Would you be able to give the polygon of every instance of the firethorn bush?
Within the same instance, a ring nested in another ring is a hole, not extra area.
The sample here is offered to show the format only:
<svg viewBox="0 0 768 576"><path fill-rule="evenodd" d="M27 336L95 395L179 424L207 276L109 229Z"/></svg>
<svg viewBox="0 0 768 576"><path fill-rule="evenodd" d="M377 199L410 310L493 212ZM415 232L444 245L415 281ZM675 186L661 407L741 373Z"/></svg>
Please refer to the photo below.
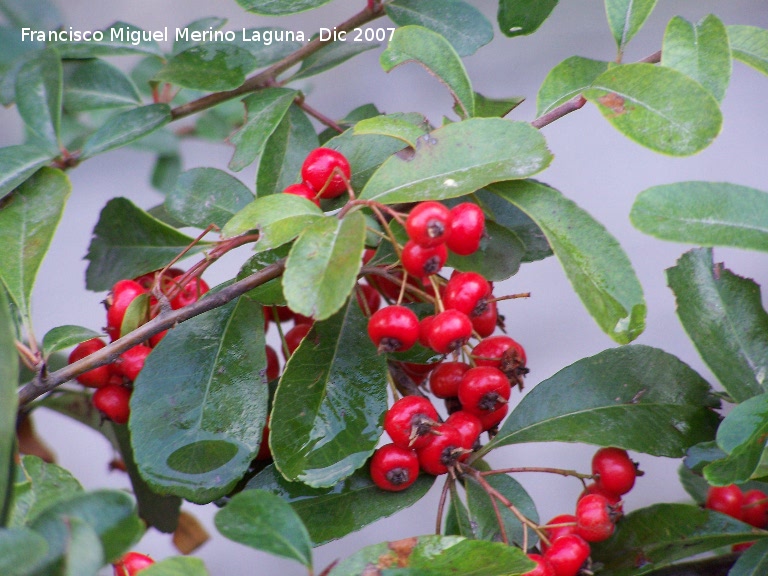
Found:
<svg viewBox="0 0 768 576"><path fill-rule="evenodd" d="M723 126L722 104L735 59L768 76L768 31L746 23L726 24L714 14L694 22L681 15L670 19L657 52L633 62L625 50L654 10L656 0L605 0L607 27L617 49L595 60L574 54L548 72L536 96L536 117L522 118L518 94L492 98L477 92L463 62L499 35L514 50L516 37L536 33L558 2L499 0L495 22L466 0L367 0L328 34L264 42L287 31L273 26L232 31L220 17L178 24L175 42L122 21L86 37L60 23L48 1L0 0L0 102L16 111L26 130L23 142L0 149L0 572L15 576L214 574L216 569L189 555L153 559L135 548L146 531L186 534L195 523L181 509L183 501L217 507L214 523L221 537L300 563L309 573L327 576L522 575L761 574L768 560L768 483L764 437L768 428L768 321L756 283L714 261L713 246L768 252L768 193L731 182L661 182L637 194L628 216L637 231L658 239L692 245L666 273L679 321L716 381L710 382L678 357L655 346L632 344L646 329L646 302L632 262L606 227L544 178L554 159L541 129L589 106L636 146L676 158L696 154L716 140ZM98 155L127 145L156 154L152 183L164 196L158 206L142 208L128 197L106 197L88 247L84 289L104 295L101 326L62 325L40 334L32 320L32 294L38 272L73 190L68 174ZM509 290L505 281L554 256L586 311L616 346L572 363L545 380L533 378L537 359L526 353L526 335L546 330L556 347L557 326L522 326L510 319L531 293ZM336 119L314 108L304 80L325 73L365 50L378 47L383 71L419 64L440 81L454 105L438 122L413 109L384 112L346 97L354 78L335 77L336 98L348 105L348 114ZM84 490L73 472L41 458L31 421L54 410L105 437L117 456L109 465L129 477L132 491ZM406 509L435 486L440 493L433 534L411 534L407 521L387 542L373 543L328 566L314 566L312 549ZM627 508L623 498L650 476L633 459L639 454L680 460L680 479L691 501ZM573 442L594 446L594 457L578 470L499 460L497 448L535 442ZM582 494L556 516L544 521L520 479L529 473L552 474L578 486ZM191 138L229 143L230 164L182 169L179 141ZM235 0L243 10L264 19L316 9L330 0ZM223 257L240 258L238 274L219 283L206 274ZM236 175L248 167L256 176L248 182Z"/></svg>

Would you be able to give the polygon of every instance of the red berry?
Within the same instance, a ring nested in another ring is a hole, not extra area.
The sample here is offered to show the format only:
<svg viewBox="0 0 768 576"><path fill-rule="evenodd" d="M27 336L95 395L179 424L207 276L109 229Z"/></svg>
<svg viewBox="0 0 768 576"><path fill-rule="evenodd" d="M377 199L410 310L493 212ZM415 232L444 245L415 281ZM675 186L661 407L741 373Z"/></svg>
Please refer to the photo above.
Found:
<svg viewBox="0 0 768 576"><path fill-rule="evenodd" d="M363 253L362 258L362 263L363 265L367 265L373 258L375 256L376 250L372 248L366 248Z"/></svg>
<svg viewBox="0 0 768 576"><path fill-rule="evenodd" d="M151 347L143 345L137 345L122 353L114 364L114 371L131 381L135 381L143 367L147 357L152 351Z"/></svg>
<svg viewBox="0 0 768 576"><path fill-rule="evenodd" d="M431 327L432 322L434 321L435 315L428 315L421 319L419 323L419 331L418 342L426 348L430 348L429 339L429 335Z"/></svg>
<svg viewBox="0 0 768 576"><path fill-rule="evenodd" d="M405 227L409 238L413 241L425 247L436 246L445 243L450 233L450 210L444 205L434 201L426 201L418 204L412 209L407 218Z"/></svg>
<svg viewBox="0 0 768 576"><path fill-rule="evenodd" d="M144 569L155 563L155 562L151 557L135 552L128 552L113 564L114 576L134 576Z"/></svg>
<svg viewBox="0 0 768 576"><path fill-rule="evenodd" d="M498 321L497 303L494 301L489 301L484 311L480 314L471 318L473 330L482 338L490 337L495 331Z"/></svg>
<svg viewBox="0 0 768 576"><path fill-rule="evenodd" d="M425 335L430 347L439 354L446 354L458 349L468 341L472 334L472 326L471 322L467 316L461 312L449 309L434 316L427 329Z"/></svg>
<svg viewBox="0 0 768 576"><path fill-rule="evenodd" d="M112 364L107 364L90 370L80 375L76 378L82 385L93 388L98 388L107 385L112 374ZM71 364L86 357L107 345L100 338L94 338L89 340L82 342L73 349L68 358L68 363Z"/></svg>
<svg viewBox="0 0 768 576"><path fill-rule="evenodd" d="M598 450L592 458L592 473L597 476L596 483L603 491L619 495L623 495L631 490L634 485L637 474L637 469L634 462L630 458L625 450L613 447L606 447Z"/></svg>
<svg viewBox="0 0 768 576"><path fill-rule="evenodd" d="M505 335L485 337L473 348L472 355L477 366L491 366L500 369L510 380L522 388L523 384L523 376L529 372L526 366L526 355L522 346L513 339Z"/></svg>
<svg viewBox="0 0 768 576"><path fill-rule="evenodd" d="M742 508L742 521L758 528L765 528L768 523L768 496L762 491L755 488L744 493Z"/></svg>
<svg viewBox="0 0 768 576"><path fill-rule="evenodd" d="M436 397L444 399L447 398L457 397L459 384L465 373L470 369L469 365L463 362L444 362L435 367L430 376L429 383L431 391Z"/></svg>
<svg viewBox="0 0 768 576"><path fill-rule="evenodd" d="M269 445L269 435L270 431L269 426L269 417L268 415L262 433L262 437L258 452L254 460L261 461L270 460L272 457L271 451Z"/></svg>
<svg viewBox="0 0 768 576"><path fill-rule="evenodd" d="M347 189L346 184L352 175L349 163L345 156L339 152L329 148L321 147L315 149L307 155L301 169L301 174L303 182L319 192L319 198L334 198L344 193Z"/></svg>
<svg viewBox="0 0 768 576"><path fill-rule="evenodd" d="M368 284L358 284L356 291L356 297L359 305L364 314L369 316L380 308L381 304L381 297L378 291Z"/></svg>
<svg viewBox="0 0 768 576"><path fill-rule="evenodd" d="M478 316L484 312L487 306L486 300L491 296L491 288L487 280L480 274L473 272L461 272L451 276L445 287L443 298L443 303L446 309L453 309L458 310L471 317Z"/></svg>
<svg viewBox="0 0 768 576"><path fill-rule="evenodd" d="M154 348L167 334L169 330L164 330L150 337L148 342L150 347Z"/></svg>
<svg viewBox="0 0 768 576"><path fill-rule="evenodd" d="M119 280L113 287L106 301L107 307L107 330L110 336L113 341L119 338L122 324L126 311L135 298L147 292L143 286L134 280Z"/></svg>
<svg viewBox="0 0 768 576"><path fill-rule="evenodd" d="M467 202L458 205L450 210L450 233L446 242L449 250L460 255L468 255L473 253L478 249L485 231L485 217L481 208L475 204Z"/></svg>
<svg viewBox="0 0 768 576"><path fill-rule="evenodd" d="M131 390L121 385L110 384L100 388L95 391L92 397L92 404L109 419L118 424L124 424L128 421L130 413L130 408L129 403L131 394Z"/></svg>
<svg viewBox="0 0 768 576"><path fill-rule="evenodd" d="M705 506L708 509L714 510L740 520L742 516L743 493L738 486L733 484L723 487L710 487L707 496Z"/></svg>
<svg viewBox="0 0 768 576"><path fill-rule="evenodd" d="M483 431L489 430L497 426L504 418L507 414L509 409L509 404L504 404L495 410L486 414L483 414L478 416L481 422Z"/></svg>
<svg viewBox="0 0 768 576"><path fill-rule="evenodd" d="M613 533L615 528L613 508L607 498L599 494L589 494L579 499L576 510L577 526L577 534L589 542L599 542L608 539Z"/></svg>
<svg viewBox="0 0 768 576"><path fill-rule="evenodd" d="M445 424L452 426L458 430L464 439L462 447L468 450L472 450L482 430L482 425L479 419L475 416L463 410L460 410L453 413L446 419Z"/></svg>
<svg viewBox="0 0 768 576"><path fill-rule="evenodd" d="M411 240L405 244L402 251L401 260L403 268L410 274L419 278L421 278L438 273L445 263L448 256L447 249L444 244L438 244L437 246L425 247Z"/></svg>
<svg viewBox="0 0 768 576"><path fill-rule="evenodd" d="M415 344L419 336L419 321L415 313L406 307L398 305L394 305L380 309L370 317L367 328L369 336L380 352L391 352L408 350Z"/></svg>
<svg viewBox="0 0 768 576"><path fill-rule="evenodd" d="M263 310L266 318L268 316L270 320L282 323L290 320L294 318L294 313L286 306L263 306Z"/></svg>
<svg viewBox="0 0 768 576"><path fill-rule="evenodd" d="M554 517L548 521L544 530L545 534L550 542L553 542L563 536L576 533L576 516L569 514L563 514ZM542 540L541 545L542 552L546 552L549 547ZM555 526L548 527L553 524Z"/></svg>
<svg viewBox="0 0 768 576"><path fill-rule="evenodd" d="M580 499L590 494L598 494L606 498L610 505L611 505L614 512L617 517L623 514L622 499L620 495L605 491L602 487L595 482L593 482L586 485L584 491L580 494L579 499Z"/></svg>
<svg viewBox="0 0 768 576"><path fill-rule="evenodd" d="M170 302L171 306L174 310L179 309L195 302L204 294L209 291L209 287L205 281L200 278L195 277L188 280L180 290L176 293L178 287L174 289L175 296Z"/></svg>
<svg viewBox="0 0 768 576"><path fill-rule="evenodd" d="M590 553L590 546L584 539L575 534L569 534L560 537L553 541L548 549L543 556L549 561L553 568L556 576L575 576L589 557Z"/></svg>
<svg viewBox="0 0 768 576"><path fill-rule="evenodd" d="M486 366L480 366L468 370L464 375L459 385L458 396L464 410L479 417L491 413L506 404L511 394L511 386L506 376L498 369Z"/></svg>
<svg viewBox="0 0 768 576"><path fill-rule="evenodd" d="M435 363L423 364L407 362L400 362L399 365L403 370L416 385L420 385L426 378L429 374L439 363Z"/></svg>
<svg viewBox="0 0 768 576"><path fill-rule="evenodd" d="M419 449L429 444L434 438L432 431L439 419L437 411L428 399L420 396L405 396L395 402L385 415L384 422L384 428L394 443L404 448Z"/></svg>
<svg viewBox="0 0 768 576"><path fill-rule="evenodd" d="M755 541L751 541L753 542L745 542L737 544L732 545L731 548L731 552L735 553L742 552L752 547L755 543Z"/></svg>
<svg viewBox="0 0 768 576"><path fill-rule="evenodd" d="M389 491L400 491L406 489L416 481L419 473L419 462L416 453L412 450L392 444L387 444L377 449L374 453L370 463L370 472L372 480L379 488Z"/></svg>
<svg viewBox="0 0 768 576"><path fill-rule="evenodd" d="M287 351L286 361L295 351L312 328L312 324L297 324L284 334L285 344Z"/></svg>
<svg viewBox="0 0 768 576"><path fill-rule="evenodd" d="M317 197L317 192L312 188L303 182L304 183L298 183L287 186L283 191L284 194L290 194L302 197L312 202L319 207L321 203Z"/></svg>
<svg viewBox="0 0 768 576"><path fill-rule="evenodd" d="M265 345L266 363L265 374L268 382L277 379L280 375L280 366L278 357L276 351L269 345Z"/></svg>
<svg viewBox="0 0 768 576"><path fill-rule="evenodd" d="M439 475L447 473L448 469L456 464L466 452L464 437L457 429L450 425L442 424L434 428L435 435L429 444L423 448L417 450L420 468L431 475Z"/></svg>
<svg viewBox="0 0 768 576"><path fill-rule="evenodd" d="M523 574L520 576L556 576L554 569L546 558L541 555L532 553L527 555L529 559L536 562L536 567L530 571Z"/></svg>

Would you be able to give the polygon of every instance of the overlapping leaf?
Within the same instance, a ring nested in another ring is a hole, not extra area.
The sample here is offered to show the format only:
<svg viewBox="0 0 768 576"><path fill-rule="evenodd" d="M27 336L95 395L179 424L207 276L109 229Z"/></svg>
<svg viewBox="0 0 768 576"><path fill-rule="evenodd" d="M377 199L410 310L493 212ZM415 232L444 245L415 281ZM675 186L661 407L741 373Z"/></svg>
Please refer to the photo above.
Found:
<svg viewBox="0 0 768 576"><path fill-rule="evenodd" d="M0 528L0 572L6 576L26 576L36 570L43 563L48 549L48 545L44 537L27 528Z"/></svg>
<svg viewBox="0 0 768 576"><path fill-rule="evenodd" d="M252 13L271 16L277 16L293 14L313 9L328 3L331 0L237 0L237 3L244 9Z"/></svg>
<svg viewBox="0 0 768 576"><path fill-rule="evenodd" d="M91 110L137 106L142 102L138 90L129 77L118 68L102 60L94 59L82 61L68 61L64 67L64 81L63 104L66 109L71 112L87 111Z"/></svg>
<svg viewBox="0 0 768 576"><path fill-rule="evenodd" d="M8 527L20 527L28 525L41 513L49 507L55 504L83 491L79 481L71 473L57 465L47 463L37 457L28 455L23 457L20 466L23 471L24 480L15 484L13 491L13 506Z"/></svg>
<svg viewBox="0 0 768 576"><path fill-rule="evenodd" d="M30 145L17 145L0 148L0 200L15 188L21 184L41 167L50 161L53 157L52 153Z"/></svg>
<svg viewBox="0 0 768 576"><path fill-rule="evenodd" d="M592 85L595 79L608 69L610 65L608 62L600 61L577 56L571 56L553 68L548 74L541 86L537 95L537 117L548 112L579 94Z"/></svg>
<svg viewBox="0 0 768 576"><path fill-rule="evenodd" d="M44 335L42 344L43 354L46 357L55 352L69 348L87 340L101 336L101 334L85 327L74 325L66 325L53 328Z"/></svg>
<svg viewBox="0 0 768 576"><path fill-rule="evenodd" d="M28 128L50 145L52 150L57 150L59 143L59 135L61 116L62 86L62 68L61 61L57 52L50 48L40 52L23 64L16 76L16 95L15 99L18 111Z"/></svg>
<svg viewBox="0 0 768 576"><path fill-rule="evenodd" d="M18 403L17 390L19 363L15 349L15 328L11 314L10 304L4 290L0 290L0 526L7 526L11 511L11 500L13 493L12 486L14 471L14 460L17 411Z"/></svg>
<svg viewBox="0 0 768 576"><path fill-rule="evenodd" d="M726 26L731 47L733 58L734 58L750 66L768 76L768 30L753 26L737 25Z"/></svg>
<svg viewBox="0 0 768 576"><path fill-rule="evenodd" d="M165 206L169 214L187 225L205 228L211 224L222 227L238 212L253 201L253 195L247 187L236 178L221 170L214 168L194 168L183 173L179 176L173 190L166 196Z"/></svg>

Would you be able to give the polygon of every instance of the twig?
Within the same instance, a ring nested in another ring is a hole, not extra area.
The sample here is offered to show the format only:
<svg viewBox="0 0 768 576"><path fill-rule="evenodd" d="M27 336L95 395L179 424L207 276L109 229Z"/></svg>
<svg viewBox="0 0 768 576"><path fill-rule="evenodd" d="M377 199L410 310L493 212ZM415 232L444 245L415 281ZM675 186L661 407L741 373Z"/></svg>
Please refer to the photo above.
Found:
<svg viewBox="0 0 768 576"><path fill-rule="evenodd" d="M343 133L345 129L333 120L316 109L307 104L303 96L295 98L294 102L297 106L326 126L339 133Z"/></svg>
<svg viewBox="0 0 768 576"><path fill-rule="evenodd" d="M508 474L526 472L536 472L558 474L558 475L575 477L581 479L591 479L594 477L592 474L580 473L574 470L563 469L547 467L517 467L513 468L507 468L480 472L481 476L486 476L498 474Z"/></svg>
<svg viewBox="0 0 768 576"><path fill-rule="evenodd" d="M453 477L451 475L447 475L441 494L438 505L436 520L436 525L435 534L439 536L442 532L443 512L447 498L447 494L451 487L454 481Z"/></svg>

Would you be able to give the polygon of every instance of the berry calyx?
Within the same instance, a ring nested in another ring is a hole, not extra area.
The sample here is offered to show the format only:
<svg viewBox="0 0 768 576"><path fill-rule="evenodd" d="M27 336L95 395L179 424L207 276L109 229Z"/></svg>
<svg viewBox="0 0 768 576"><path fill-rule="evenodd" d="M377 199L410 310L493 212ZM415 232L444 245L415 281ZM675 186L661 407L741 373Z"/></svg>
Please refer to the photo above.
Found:
<svg viewBox="0 0 768 576"><path fill-rule="evenodd" d="M613 534L615 527L614 520L615 514L612 506L606 497L599 494L587 494L578 501L576 511L576 516L577 522L576 533L589 542L599 542L607 539Z"/></svg>
<svg viewBox="0 0 768 576"><path fill-rule="evenodd" d="M597 476L596 483L603 491L619 495L625 494L631 490L634 485L637 474L636 464L630 459L626 450L613 447L606 447L598 450L592 458L592 473Z"/></svg>
<svg viewBox="0 0 768 576"><path fill-rule="evenodd" d="M438 413L432 404L427 398L419 396L405 396L394 403L386 413L384 420L384 428L394 443L404 448L419 449L424 447L434 440L433 430L439 419Z"/></svg>
<svg viewBox="0 0 768 576"><path fill-rule="evenodd" d="M113 568L114 576L134 576L144 569L155 563L155 562L151 557L135 552L129 552L124 555L116 562L112 564Z"/></svg>
<svg viewBox="0 0 768 576"><path fill-rule="evenodd" d="M297 183L287 186L282 192L285 194L295 195L309 200L319 207L320 203L315 190L305 183Z"/></svg>
<svg viewBox="0 0 768 576"><path fill-rule="evenodd" d="M439 475L447 473L449 468L453 467L468 452L464 445L464 437L455 427L445 424L434 427L434 437L428 445L416 451L421 469L432 475Z"/></svg>
<svg viewBox="0 0 768 576"><path fill-rule="evenodd" d="M472 323L466 315L456 310L449 309L434 316L427 329L425 335L430 347L436 352L440 354L447 354L461 347L468 341L472 334Z"/></svg>
<svg viewBox="0 0 768 576"><path fill-rule="evenodd" d="M109 384L105 386L97 389L92 396L92 403L105 417L117 424L123 424L127 423L130 413L129 401L130 403L131 390L125 386L114 384Z"/></svg>
<svg viewBox="0 0 768 576"><path fill-rule="evenodd" d="M487 280L480 274L473 272L462 272L452 275L445 287L443 298L443 303L446 309L455 309L470 317L479 316L484 312L487 306L487 300L491 293L491 287Z"/></svg>
<svg viewBox="0 0 768 576"><path fill-rule="evenodd" d="M342 195L347 189L347 183L352 175L349 163L345 156L336 150L320 146L308 154L301 168L301 174L303 182L318 192L320 198L332 198Z"/></svg>
<svg viewBox="0 0 768 576"><path fill-rule="evenodd" d="M566 534L552 541L551 545L543 555L551 564L555 572L556 576L575 576L580 570L589 557L591 551L588 543L581 537L575 534Z"/></svg>
<svg viewBox="0 0 768 576"><path fill-rule="evenodd" d="M372 480L379 488L389 491L401 491L407 488L415 482L419 473L419 461L415 451L393 444L387 444L377 449L374 453L370 463L370 472Z"/></svg>
<svg viewBox="0 0 768 576"><path fill-rule="evenodd" d="M514 383L523 388L523 378L528 372L526 365L527 360L525 351L521 345L509 336L503 335L486 337L473 348L472 355L476 366L491 366L499 369Z"/></svg>
<svg viewBox="0 0 768 576"><path fill-rule="evenodd" d="M744 495L738 486L732 484L724 487L710 487L706 498L705 507L708 509L717 511L740 520L742 517L742 507Z"/></svg>
<svg viewBox="0 0 768 576"><path fill-rule="evenodd" d="M494 428L504 419L508 412L509 408L509 404L502 404L500 407L493 411L485 414L478 415L479 419L480 419L483 431L487 431Z"/></svg>
<svg viewBox="0 0 768 576"><path fill-rule="evenodd" d="M464 410L479 417L491 413L506 404L511 394L511 386L506 376L496 368L485 366L480 366L468 370L464 375L459 385L458 396Z"/></svg>
<svg viewBox="0 0 768 576"><path fill-rule="evenodd" d="M459 385L465 373L470 369L469 365L463 362L443 362L433 369L429 378L429 383L432 394L437 397L443 399L457 397Z"/></svg>
<svg viewBox="0 0 768 576"><path fill-rule="evenodd" d="M468 255L477 251L485 231L485 217L481 208L475 204L467 202L459 204L450 210L450 232L446 241L448 249L459 255Z"/></svg>
<svg viewBox="0 0 768 576"><path fill-rule="evenodd" d="M108 364L90 370L76 377L77 381L86 387L99 388L107 385L112 374L112 366ZM68 363L72 364L107 346L100 338L94 338L89 340L82 342L73 349L68 358Z"/></svg>
<svg viewBox="0 0 768 576"><path fill-rule="evenodd" d="M370 338L377 347L380 353L385 352L405 351L411 348L419 338L419 319L413 311L403 306L393 305L378 310L370 317L367 329Z"/></svg>
<svg viewBox="0 0 768 576"><path fill-rule="evenodd" d="M419 278L423 278L435 274L440 271L447 259L448 255L447 249L444 244L438 244L437 246L425 247L411 240L404 245L401 255L401 262L404 269L410 274Z"/></svg>
<svg viewBox="0 0 768 576"><path fill-rule="evenodd" d="M412 209L407 218L405 226L408 237L414 242L426 247L436 246L445 243L450 233L450 210L444 205L434 201L426 201L418 204Z"/></svg>

